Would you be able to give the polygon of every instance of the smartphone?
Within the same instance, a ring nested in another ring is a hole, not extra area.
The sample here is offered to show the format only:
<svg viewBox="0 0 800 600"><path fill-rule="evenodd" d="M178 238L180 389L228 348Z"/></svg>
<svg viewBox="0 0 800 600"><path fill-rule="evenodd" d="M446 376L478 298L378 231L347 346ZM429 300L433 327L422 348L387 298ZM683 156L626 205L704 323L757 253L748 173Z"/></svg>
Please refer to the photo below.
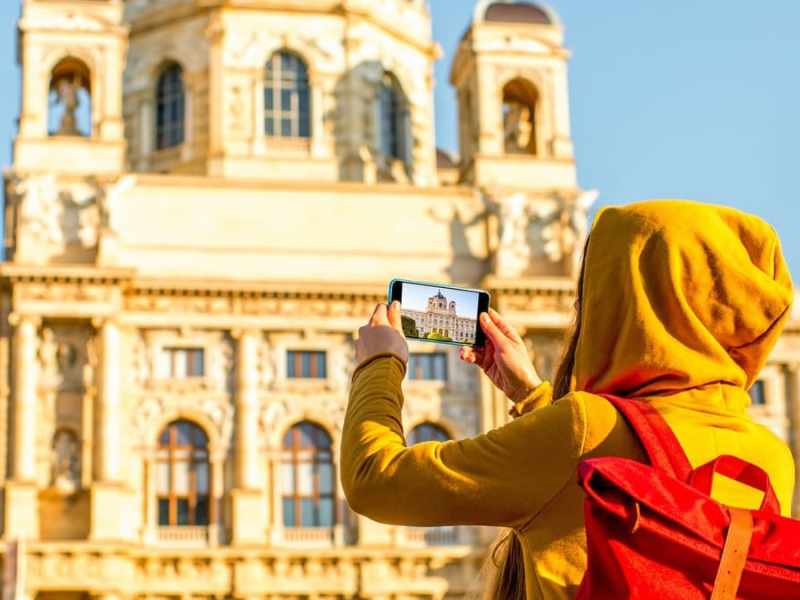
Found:
<svg viewBox="0 0 800 600"><path fill-rule="evenodd" d="M433 283L400 279L394 279L389 284L388 297L389 303L396 300L401 302L401 310L403 330L407 338L416 340L460 346L481 347L485 345L485 335L478 322L480 313L488 311L491 295L486 291Z"/></svg>

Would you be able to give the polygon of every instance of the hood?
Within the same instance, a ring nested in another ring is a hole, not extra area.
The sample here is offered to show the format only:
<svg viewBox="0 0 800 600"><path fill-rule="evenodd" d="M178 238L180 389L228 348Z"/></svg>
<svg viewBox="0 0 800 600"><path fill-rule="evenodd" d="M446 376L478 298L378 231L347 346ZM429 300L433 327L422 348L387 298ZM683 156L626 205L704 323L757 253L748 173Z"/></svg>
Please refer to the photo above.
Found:
<svg viewBox="0 0 800 600"><path fill-rule="evenodd" d="M787 321L793 296L791 279L775 230L760 218L729 208L686 201L651 201L620 207L607 207L597 215L589 240L585 262L580 330L575 359L574 382L575 390L635 397L657 396L691 390L692 402L702 401L704 386L725 384L746 390L753 384Z"/></svg>

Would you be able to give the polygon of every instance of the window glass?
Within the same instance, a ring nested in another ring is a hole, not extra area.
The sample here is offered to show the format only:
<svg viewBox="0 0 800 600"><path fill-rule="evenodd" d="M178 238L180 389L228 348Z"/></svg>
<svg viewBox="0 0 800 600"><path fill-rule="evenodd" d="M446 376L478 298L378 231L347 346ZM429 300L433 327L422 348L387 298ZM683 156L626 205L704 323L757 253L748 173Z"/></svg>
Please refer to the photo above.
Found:
<svg viewBox="0 0 800 600"><path fill-rule="evenodd" d="M407 437L408 443L410 445L420 443L433 441L440 442L448 441L450 436L440 427L431 423L424 423L417 426L410 431Z"/></svg>
<svg viewBox="0 0 800 600"><path fill-rule="evenodd" d="M170 525L169 512L169 499L165 498L159 498L158 503L158 524L161 526L166 526Z"/></svg>
<svg viewBox="0 0 800 600"><path fill-rule="evenodd" d="M326 378L326 352L322 351L287 351L287 378Z"/></svg>
<svg viewBox="0 0 800 600"><path fill-rule="evenodd" d="M283 498L283 508L284 526L289 527L296 527L295 500L292 498Z"/></svg>
<svg viewBox="0 0 800 600"><path fill-rule="evenodd" d="M443 352L434 352L432 353L411 353L409 357L408 369L407 370L409 379L414 380L426 380L447 381L448 377L447 364L447 354Z"/></svg>
<svg viewBox="0 0 800 600"><path fill-rule="evenodd" d="M180 145L184 140L184 124L185 96L182 75L182 69L177 65L171 65L162 72L157 82L156 95L156 149L163 149Z"/></svg>
<svg viewBox="0 0 800 600"><path fill-rule="evenodd" d="M297 55L285 51L274 54L267 63L265 70L265 135L296 138L310 138L310 90L306 63Z"/></svg>
<svg viewBox="0 0 800 600"><path fill-rule="evenodd" d="M334 513L334 503L333 499L327 498L325 499L321 499L319 503L319 511L318 526L325 527L333 527L335 522Z"/></svg>
<svg viewBox="0 0 800 600"><path fill-rule="evenodd" d="M763 406L767 404L765 384L763 380L757 380L752 386L749 391L751 399L753 405L759 406Z"/></svg>

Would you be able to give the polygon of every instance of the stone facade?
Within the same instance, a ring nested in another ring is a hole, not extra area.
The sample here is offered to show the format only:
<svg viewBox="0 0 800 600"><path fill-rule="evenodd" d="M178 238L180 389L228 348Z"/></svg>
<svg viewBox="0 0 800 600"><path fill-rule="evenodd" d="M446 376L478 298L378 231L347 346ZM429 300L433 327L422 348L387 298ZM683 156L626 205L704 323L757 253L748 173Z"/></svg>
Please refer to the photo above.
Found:
<svg viewBox="0 0 800 600"><path fill-rule="evenodd" d="M394 276L490 290L494 304L522 333L543 376L551 376L573 303L573 279L594 194L578 188L572 150L562 29L552 12L526 23L488 17L495 3L482 0L456 54L452 80L458 92L462 155L457 163L436 162L433 111L433 65L441 51L432 40L429 10L421 0L83 0L25 0L19 27L23 96L13 165L6 173L5 262L0 269L0 468L5 595L22 599L98 598L383 599L462 597L473 586L494 531L475 528L420 529L379 525L349 511L336 478L330 478L333 515L321 516L321 474L305 481L307 438L291 446L298 424L311 424L326 447L314 446L314 460L337 454L353 359L353 339ZM412 353L445 353L447 379L405 381L404 426L433 424L452 437L471 436L506 422L509 401L452 350L417 342ZM764 403L753 407L758 417L797 447L800 410L800 323L794 319L764 372ZM200 431L191 443L170 437L177 422ZM307 136L268 135L269 126L294 128L300 118ZM295 500L303 518L288 519ZM47 113L50 105L60 105L60 118Z"/></svg>

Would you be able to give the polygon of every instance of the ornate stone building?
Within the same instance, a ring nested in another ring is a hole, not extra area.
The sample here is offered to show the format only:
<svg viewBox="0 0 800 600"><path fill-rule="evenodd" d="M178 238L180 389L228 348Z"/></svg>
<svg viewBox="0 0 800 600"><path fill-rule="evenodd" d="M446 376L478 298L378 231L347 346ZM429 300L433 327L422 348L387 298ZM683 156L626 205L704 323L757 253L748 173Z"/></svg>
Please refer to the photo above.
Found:
<svg viewBox="0 0 800 600"><path fill-rule="evenodd" d="M442 52L432 40L430 14L424 0L24 0L19 28L22 104L12 166L5 173L5 263L0 266L0 469L5 597L44 600L89 598L147 600L349 598L395 599L461 597L473 585L492 531L452 527L427 530L379 525L348 511L336 475L336 459L353 358L353 337L394 276L488 288L497 307L521 330L542 373L551 374L570 315L575 268L593 195L578 187L569 125L567 58L561 23L550 10L522 2L481 0L456 52L451 81L458 93L461 157L455 161L434 147L433 65ZM410 442L472 435L505 422L509 402L450 348L413 344L404 418ZM757 387L755 412L783 436L796 437L800 355L800 328L793 322Z"/></svg>
<svg viewBox="0 0 800 600"><path fill-rule="evenodd" d="M442 336L454 341L471 344L475 342L477 319L457 315L457 305L455 300L448 301L445 295L439 292L428 299L425 311L402 308L403 316L412 319L417 335L422 337L432 334Z"/></svg>

